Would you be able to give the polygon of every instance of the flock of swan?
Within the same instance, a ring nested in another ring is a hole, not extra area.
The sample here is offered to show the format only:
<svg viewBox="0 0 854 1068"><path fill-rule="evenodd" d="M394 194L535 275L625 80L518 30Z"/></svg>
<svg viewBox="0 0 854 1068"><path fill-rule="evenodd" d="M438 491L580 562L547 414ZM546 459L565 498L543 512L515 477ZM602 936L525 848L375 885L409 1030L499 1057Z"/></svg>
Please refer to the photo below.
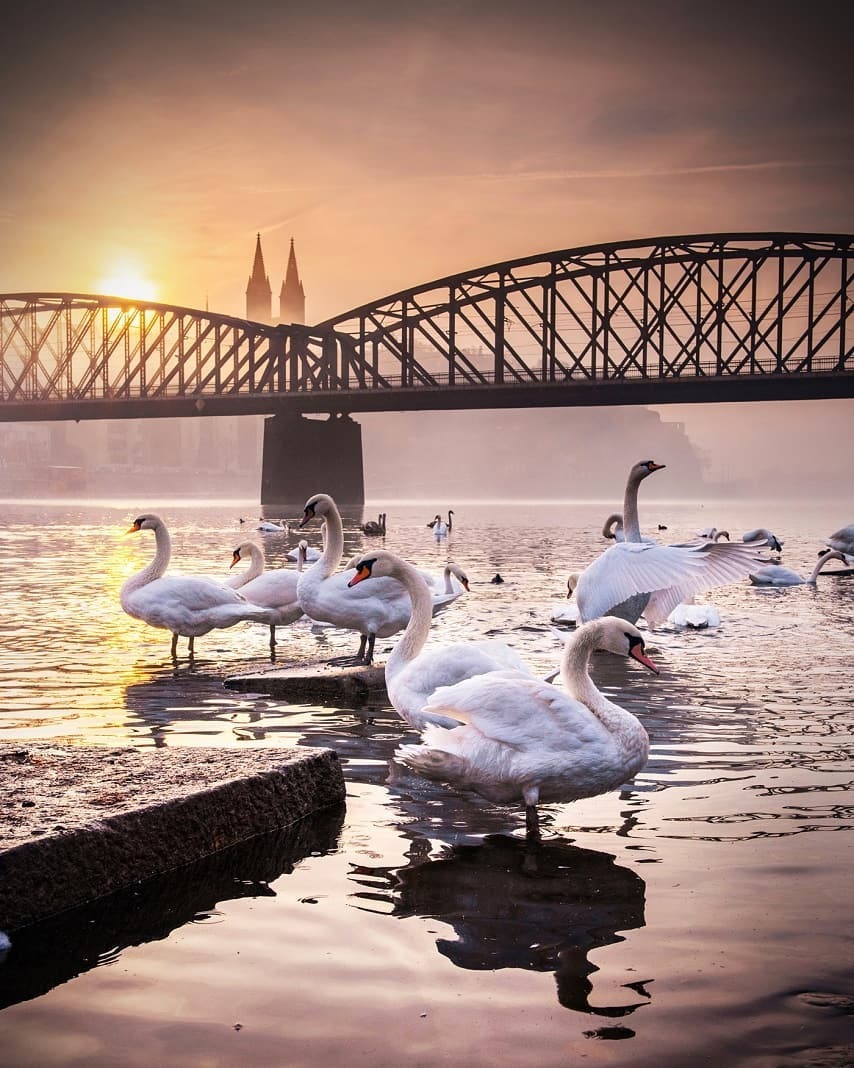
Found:
<svg viewBox="0 0 854 1068"><path fill-rule="evenodd" d="M248 557L249 569L226 585L209 578L167 577L171 541L165 524L156 514L139 515L127 532L154 531L155 560L125 582L119 595L127 614L172 632L172 656L176 657L178 636L188 636L191 656L195 637L246 620L269 625L271 649L275 644L275 628L305 616L359 633L358 661L372 663L375 640L404 631L385 662L385 680L390 703L405 723L421 734L421 743L400 745L395 758L420 775L502 804L524 803L528 838L539 839L538 804L591 797L620 786L645 766L650 741L640 719L601 694L588 673L591 656L598 649L628 657L657 674L636 624L642 613L651 627L681 612L686 625L709 626L709 606L693 605L694 594L749 577L754 584L811 584L828 559L854 557L854 524L831 535L810 579L768 562L767 548L782 549L782 542L765 529L747 532L741 542L731 542L727 532L707 528L696 541L665 546L641 537L637 494L642 481L665 466L646 460L631 467L621 516L610 516L602 533L616 542L567 582L570 596L574 595L576 628L565 641L560 670L564 688L536 676L516 652L500 641L470 641L426 648L432 618L468 590L468 579L460 567L449 563L442 577L426 573L387 549L363 550L340 571L344 545L343 524L334 499L318 493L307 500L299 527L322 521L323 550L309 567L306 541L300 543L296 569L263 570L263 554L257 544L246 540L233 553L232 566ZM380 514L375 529L362 528L364 534L385 533L385 514ZM446 523L439 514L429 526L451 528L452 511Z"/></svg>

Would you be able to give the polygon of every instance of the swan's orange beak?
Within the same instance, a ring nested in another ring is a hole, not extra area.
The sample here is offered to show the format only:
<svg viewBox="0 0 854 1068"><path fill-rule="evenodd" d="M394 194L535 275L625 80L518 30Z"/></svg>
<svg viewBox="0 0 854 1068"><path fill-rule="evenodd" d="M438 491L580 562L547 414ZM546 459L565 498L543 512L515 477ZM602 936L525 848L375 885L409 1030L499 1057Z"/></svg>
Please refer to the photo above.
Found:
<svg viewBox="0 0 854 1068"><path fill-rule="evenodd" d="M464 578L460 580L466 592L470 592L470 588L468 580Z"/></svg>
<svg viewBox="0 0 854 1068"><path fill-rule="evenodd" d="M631 645L629 653L631 657L656 674L661 672L654 663L645 653L642 641L638 640Z"/></svg>
<svg viewBox="0 0 854 1068"><path fill-rule="evenodd" d="M371 569L364 564L362 564L357 570L356 574L353 577L348 583L348 588L353 586L370 577L371 573Z"/></svg>
<svg viewBox="0 0 854 1068"><path fill-rule="evenodd" d="M232 561L228 568L231 568L237 564L240 561L241 557L239 550L234 550Z"/></svg>
<svg viewBox="0 0 854 1068"><path fill-rule="evenodd" d="M649 468L650 472L658 470L663 469L667 466L664 464L659 464L651 460L649 464Z"/></svg>
<svg viewBox="0 0 854 1068"><path fill-rule="evenodd" d="M135 521L129 529L125 531L125 535L132 533L138 532L141 528L139 524Z"/></svg>

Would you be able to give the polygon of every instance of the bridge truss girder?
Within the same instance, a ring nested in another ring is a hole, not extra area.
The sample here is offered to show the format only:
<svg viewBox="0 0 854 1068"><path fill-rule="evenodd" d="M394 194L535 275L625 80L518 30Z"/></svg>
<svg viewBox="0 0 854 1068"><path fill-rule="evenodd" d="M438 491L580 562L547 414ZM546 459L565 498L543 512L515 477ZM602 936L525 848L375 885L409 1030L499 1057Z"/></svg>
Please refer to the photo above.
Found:
<svg viewBox="0 0 854 1068"><path fill-rule="evenodd" d="M319 333L303 326L271 326L192 309L107 297L72 294L15 294L0 297L0 418L98 418L139 409L139 414L177 414L206 409L208 403L240 412L246 398L255 398L260 412L274 410L274 398L290 391L326 389L339 346L327 330Z"/></svg>
<svg viewBox="0 0 854 1068"><path fill-rule="evenodd" d="M854 372L854 332L851 327L854 238L848 235L723 234L666 238L561 251L495 265L411 289L319 324L352 337L360 365L371 372L357 384L363 389L441 389L540 386L546 388L644 380L662 385L672 381L758 377L769 387L782 376L834 375L838 384L827 395L851 394L851 383L840 387L839 376ZM756 390L724 389L734 398Z"/></svg>
<svg viewBox="0 0 854 1068"><path fill-rule="evenodd" d="M853 298L854 236L811 234L720 234L656 239L564 250L494 265L410 289L313 326L272 326L181 307L80 294L19 294L0 296L0 420L135 417L157 415L342 412L427 409L854 396Z"/></svg>

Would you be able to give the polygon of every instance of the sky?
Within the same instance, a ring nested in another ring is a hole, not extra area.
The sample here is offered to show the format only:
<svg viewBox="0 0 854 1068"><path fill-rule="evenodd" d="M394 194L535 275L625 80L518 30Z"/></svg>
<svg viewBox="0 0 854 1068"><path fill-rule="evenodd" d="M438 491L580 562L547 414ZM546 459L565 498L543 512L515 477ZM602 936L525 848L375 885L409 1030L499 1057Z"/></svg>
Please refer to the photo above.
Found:
<svg viewBox="0 0 854 1068"><path fill-rule="evenodd" d="M315 322L403 288L494 262L584 244L675 234L746 230L854 231L854 116L849 51L852 5L755 0L530 3L279 2L47 3L17 5L4 15L0 190L0 291L96 291L108 279L136 280L162 301L242 315L256 232L261 232L267 270L277 294L293 236L307 296L307 319Z"/></svg>
<svg viewBox="0 0 854 1068"><path fill-rule="evenodd" d="M242 315L256 234L261 233L267 271L277 295L293 237L307 300L307 321L316 322L398 290L492 263L579 245L667 235L741 231L854 232L854 112L850 51L854 6L839 0L714 0L507 2L274 2L204 0L46 3L16 5L4 13L0 124L0 292L110 292Z"/></svg>

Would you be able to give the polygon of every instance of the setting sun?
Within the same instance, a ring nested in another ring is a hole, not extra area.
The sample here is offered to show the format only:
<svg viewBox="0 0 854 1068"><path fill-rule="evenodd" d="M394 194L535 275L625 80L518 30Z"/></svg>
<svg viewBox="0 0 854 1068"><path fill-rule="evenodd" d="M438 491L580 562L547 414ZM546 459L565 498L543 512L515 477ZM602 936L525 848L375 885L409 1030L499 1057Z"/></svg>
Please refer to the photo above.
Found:
<svg viewBox="0 0 854 1068"><path fill-rule="evenodd" d="M145 271L136 263L129 260L115 262L96 284L96 291L101 295L123 297L144 300L158 300L157 285L145 276Z"/></svg>

